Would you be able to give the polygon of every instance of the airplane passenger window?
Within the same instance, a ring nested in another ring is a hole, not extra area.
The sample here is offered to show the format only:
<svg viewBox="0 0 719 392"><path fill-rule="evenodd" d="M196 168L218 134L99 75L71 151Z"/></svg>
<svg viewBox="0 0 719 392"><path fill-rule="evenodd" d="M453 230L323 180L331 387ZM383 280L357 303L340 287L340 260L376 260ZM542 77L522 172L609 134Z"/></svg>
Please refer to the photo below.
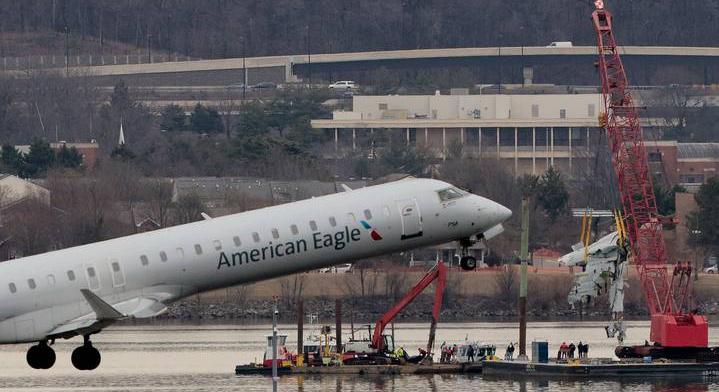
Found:
<svg viewBox="0 0 719 392"><path fill-rule="evenodd" d="M293 224L292 224L290 228L293 235L298 235L299 231L297 225Z"/></svg>
<svg viewBox="0 0 719 392"><path fill-rule="evenodd" d="M10 292L14 294L15 293L17 292L17 289L15 284L13 283L9 283L9 288Z"/></svg>
<svg viewBox="0 0 719 392"><path fill-rule="evenodd" d="M145 255L141 255L140 257L141 263L143 266L147 266L149 264L149 260L147 256Z"/></svg>
<svg viewBox="0 0 719 392"><path fill-rule="evenodd" d="M184 259L184 252L183 248L179 247L175 249L177 250L176 251L177 255L180 260Z"/></svg>
<svg viewBox="0 0 719 392"><path fill-rule="evenodd" d="M94 278L96 276L95 271L96 270L92 267L88 267L90 268L87 268L87 273L90 278Z"/></svg>
<svg viewBox="0 0 719 392"><path fill-rule="evenodd" d="M364 211L364 215L367 220L373 219L372 218L372 214L370 210L369 209L365 209Z"/></svg>
<svg viewBox="0 0 719 392"><path fill-rule="evenodd" d="M195 251L197 255L201 255L202 253L202 248L200 244L195 244L194 247Z"/></svg>
<svg viewBox="0 0 719 392"><path fill-rule="evenodd" d="M166 262L168 259L167 255L165 251L160 251L159 253L161 261L164 262Z"/></svg>
<svg viewBox="0 0 719 392"><path fill-rule="evenodd" d="M274 239L278 239L279 238L279 234L278 229L274 228L271 230L272 234L272 235Z"/></svg>
<svg viewBox="0 0 719 392"><path fill-rule="evenodd" d="M318 227L315 221L313 220L309 222L310 227L312 231L317 231L318 229Z"/></svg>
<svg viewBox="0 0 719 392"><path fill-rule="evenodd" d="M111 264L113 272L118 272L120 271L120 267L118 262L114 262Z"/></svg>
<svg viewBox="0 0 719 392"><path fill-rule="evenodd" d="M335 217L330 217L329 220L331 226L334 227L338 224L337 223Z"/></svg>
<svg viewBox="0 0 719 392"><path fill-rule="evenodd" d="M253 232L252 235L254 242L260 242L260 237L258 233L257 232Z"/></svg>
<svg viewBox="0 0 719 392"><path fill-rule="evenodd" d="M239 237L238 236L234 236L233 239L235 246L240 247L241 245L241 241Z"/></svg>
<svg viewBox="0 0 719 392"><path fill-rule="evenodd" d="M70 282L75 280L75 275L74 271L70 270L67 271L67 276Z"/></svg>
<svg viewBox="0 0 719 392"><path fill-rule="evenodd" d="M34 289L36 288L36 284L34 280L35 279L28 279L28 285L30 289Z"/></svg>
<svg viewBox="0 0 719 392"><path fill-rule="evenodd" d="M213 245L215 249L216 250L221 250L222 248L221 242L219 240L215 240L213 241Z"/></svg>
<svg viewBox="0 0 719 392"><path fill-rule="evenodd" d="M383 206L382 211L383 209L383 214L386 216L390 216L391 214L390 209L387 205Z"/></svg>

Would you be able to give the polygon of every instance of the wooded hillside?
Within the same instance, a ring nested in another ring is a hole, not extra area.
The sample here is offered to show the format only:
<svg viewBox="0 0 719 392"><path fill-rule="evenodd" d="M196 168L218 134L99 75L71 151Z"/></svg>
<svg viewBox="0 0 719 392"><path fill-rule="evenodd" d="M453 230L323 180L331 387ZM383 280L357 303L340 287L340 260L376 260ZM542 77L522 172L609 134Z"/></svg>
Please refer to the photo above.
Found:
<svg viewBox="0 0 719 392"><path fill-rule="evenodd" d="M244 36L246 55L253 56L307 52L307 36L312 53L445 47L545 45L553 41L572 41L576 44L592 44L593 38L589 17L593 7L591 0L361 0L134 0L112 1L74 0L24 0L0 2L0 32L55 32L63 36L66 27L73 38L100 40L101 44L111 40L142 48L149 42L152 49L205 58L236 57L242 56ZM664 45L719 46L719 2L710 0L650 0L612 1L606 3L617 17L616 30L624 45ZM12 42L4 41L0 50L13 53ZM93 45L70 48L77 52L98 49ZM60 52L65 49L54 46L46 50Z"/></svg>

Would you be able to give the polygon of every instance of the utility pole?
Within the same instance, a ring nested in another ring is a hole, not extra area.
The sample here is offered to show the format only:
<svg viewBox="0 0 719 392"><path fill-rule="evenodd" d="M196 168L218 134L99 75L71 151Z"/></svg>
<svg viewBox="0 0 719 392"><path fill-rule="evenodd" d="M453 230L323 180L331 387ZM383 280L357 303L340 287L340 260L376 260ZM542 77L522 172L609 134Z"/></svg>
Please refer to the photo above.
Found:
<svg viewBox="0 0 719 392"><path fill-rule="evenodd" d="M277 390L278 373L277 366L277 320L278 314L277 301L276 298L273 307L273 316L272 339L272 373L273 387L273 391Z"/></svg>
<svg viewBox="0 0 719 392"><path fill-rule="evenodd" d="M522 200L521 210L522 212L522 220L521 224L522 230L521 234L520 257L521 262L520 273L519 314L519 354L517 359L520 361L528 361L526 353L526 314L527 292L528 246L529 222L529 210L528 206L529 202L528 197L524 196Z"/></svg>
<svg viewBox="0 0 719 392"><path fill-rule="evenodd" d="M242 103L244 106L244 103L246 95L246 89L248 82L248 78L246 66L246 41L244 37L241 38L242 46L242 62L243 74L242 97Z"/></svg>
<svg viewBox="0 0 719 392"><path fill-rule="evenodd" d="M312 89L312 79L311 58L311 43L310 26L306 25L307 56L308 73L308 77L309 89Z"/></svg>
<svg viewBox="0 0 719 392"><path fill-rule="evenodd" d="M148 63L152 63L151 50L151 44L150 46L152 34L151 35L149 27L148 25L147 44L148 62Z"/></svg>
<svg viewBox="0 0 719 392"><path fill-rule="evenodd" d="M69 33L67 24L66 23L64 27L65 41L65 61L66 77L69 76Z"/></svg>

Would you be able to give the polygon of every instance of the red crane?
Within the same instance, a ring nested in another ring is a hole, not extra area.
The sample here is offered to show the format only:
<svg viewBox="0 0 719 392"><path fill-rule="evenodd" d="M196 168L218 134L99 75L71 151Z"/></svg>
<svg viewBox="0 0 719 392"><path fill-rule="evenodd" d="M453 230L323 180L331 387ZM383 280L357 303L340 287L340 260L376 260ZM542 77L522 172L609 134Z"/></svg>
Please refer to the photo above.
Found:
<svg viewBox="0 0 719 392"><path fill-rule="evenodd" d="M407 306L427 287L436 279L438 284L435 287L435 295L432 314L432 319L430 331L430 335L427 352L431 352L434 341L436 325L439 318L446 279L446 266L440 261L424 275L422 279L399 301L376 322L371 342L373 347L381 352L384 348L384 343L382 335L385 328L397 315L401 311Z"/></svg>
<svg viewBox="0 0 719 392"><path fill-rule="evenodd" d="M389 364L388 351L386 344L394 344L394 342L386 342L383 333L387 325L425 289L436 280L434 300L429 338L424 360L431 355L435 337L436 326L438 321L442 303L444 289L446 282L446 274L447 268L441 260L432 268L390 309L381 316L376 323L370 340L351 340L346 345L342 360L346 364Z"/></svg>
<svg viewBox="0 0 719 392"><path fill-rule="evenodd" d="M638 271L651 316L650 340L658 347L666 348L670 351L689 348L706 348L708 344L708 325L705 317L686 312L689 278L692 268L687 264L676 264L673 274L669 277L666 250L662 234L662 218L658 214L638 112L628 88L628 82L612 29L612 14L605 9L603 0L596 0L592 20L596 33L599 55L598 68L601 78L606 117L601 120L604 124L611 149L613 166L619 183L619 191L634 262Z"/></svg>

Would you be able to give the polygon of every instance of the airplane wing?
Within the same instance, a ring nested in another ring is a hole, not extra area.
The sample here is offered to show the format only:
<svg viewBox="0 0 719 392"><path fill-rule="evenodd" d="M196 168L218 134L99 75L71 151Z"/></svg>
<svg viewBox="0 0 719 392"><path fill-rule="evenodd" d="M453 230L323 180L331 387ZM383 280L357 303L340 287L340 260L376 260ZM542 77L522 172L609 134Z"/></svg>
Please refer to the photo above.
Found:
<svg viewBox="0 0 719 392"><path fill-rule="evenodd" d="M117 321L129 318L145 318L157 316L166 312L167 308L158 298L146 297L137 297L112 305L109 304L88 289L81 289L81 292L93 311L80 317L70 320L59 325L47 335L50 337L56 337L69 338L74 336L95 333L112 324Z"/></svg>

